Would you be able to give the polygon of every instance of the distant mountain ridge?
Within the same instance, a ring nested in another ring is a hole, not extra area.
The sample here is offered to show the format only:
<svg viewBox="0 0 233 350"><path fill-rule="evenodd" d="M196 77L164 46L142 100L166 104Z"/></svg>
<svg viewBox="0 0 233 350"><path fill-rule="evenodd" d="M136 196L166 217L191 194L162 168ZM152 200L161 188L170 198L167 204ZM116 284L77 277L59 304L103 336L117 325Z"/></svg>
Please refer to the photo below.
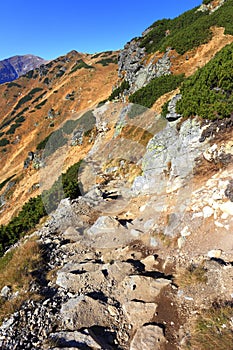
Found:
<svg viewBox="0 0 233 350"><path fill-rule="evenodd" d="M29 55L19 55L8 58L1 61L0 62L0 84L4 84L3 83L12 81L25 74L29 71L34 69L47 62L43 58L36 56L28 54Z"/></svg>

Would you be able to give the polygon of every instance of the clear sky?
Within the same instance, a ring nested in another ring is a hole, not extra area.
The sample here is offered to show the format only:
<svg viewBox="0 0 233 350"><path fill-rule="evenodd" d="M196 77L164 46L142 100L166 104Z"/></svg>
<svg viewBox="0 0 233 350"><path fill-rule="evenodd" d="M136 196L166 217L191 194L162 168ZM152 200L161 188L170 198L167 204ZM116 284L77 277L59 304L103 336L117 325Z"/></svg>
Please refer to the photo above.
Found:
<svg viewBox="0 0 233 350"><path fill-rule="evenodd" d="M123 47L125 43L134 37L138 36L149 26L158 19L167 18L173 18L185 11L201 4L203 0L108 0L97 0L93 1L87 0L5 0L1 2L1 11L0 30L2 34L0 48L0 60L14 55L31 54L37 55L47 59L55 58L72 50L91 53L102 51L119 49Z"/></svg>

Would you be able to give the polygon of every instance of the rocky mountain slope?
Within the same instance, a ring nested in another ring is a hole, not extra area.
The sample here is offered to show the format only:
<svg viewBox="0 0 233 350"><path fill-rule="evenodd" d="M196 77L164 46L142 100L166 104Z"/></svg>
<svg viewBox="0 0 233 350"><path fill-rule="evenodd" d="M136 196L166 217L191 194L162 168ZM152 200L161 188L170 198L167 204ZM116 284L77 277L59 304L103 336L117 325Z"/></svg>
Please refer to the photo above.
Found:
<svg viewBox="0 0 233 350"><path fill-rule="evenodd" d="M1 201L7 205L2 208L4 211L1 217L0 222L5 223L18 210L22 207L23 203L32 196L36 196L40 192L36 186L40 181L38 172L31 162L27 165L28 152L35 153L40 142L54 131L68 119L75 119L87 109L91 108L109 96L117 79L117 66L116 61L117 53L110 52L94 55L87 55L73 51L64 56L59 58L35 70L29 72L24 76L20 77L17 81L6 84L0 85L2 107L1 112L0 135L0 155L2 167L0 178L0 182L4 181L14 175L14 186L11 186L11 195L6 204L5 199L9 195L5 194ZM75 155L68 166L78 160L79 155ZM16 190L20 187L20 191Z"/></svg>
<svg viewBox="0 0 233 350"><path fill-rule="evenodd" d="M203 1L202 7L190 11L173 20L156 22L138 38L131 40L119 54L117 68L116 59L119 53L113 52L85 55L74 51L31 72L12 83L2 85L2 151L1 191L2 211L0 233L1 254L0 265L0 320L0 344L2 349L63 349L186 350L232 349L233 331L233 193L232 172L233 146L232 85L233 29L227 20L233 1ZM185 41L199 31L201 26L204 35ZM220 25L224 17L227 26Z"/></svg>
<svg viewBox="0 0 233 350"><path fill-rule="evenodd" d="M46 63L47 62L43 59L39 57L32 55L23 55L21 56L14 56L0 61L0 84L1 84L12 81L25 74L29 71L39 67L41 65Z"/></svg>

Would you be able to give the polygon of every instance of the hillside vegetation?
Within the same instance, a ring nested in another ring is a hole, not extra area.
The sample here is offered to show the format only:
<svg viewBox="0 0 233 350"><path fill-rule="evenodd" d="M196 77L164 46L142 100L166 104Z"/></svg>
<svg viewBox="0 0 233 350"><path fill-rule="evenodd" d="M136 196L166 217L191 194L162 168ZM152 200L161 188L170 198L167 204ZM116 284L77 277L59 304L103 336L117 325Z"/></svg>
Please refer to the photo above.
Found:
<svg viewBox="0 0 233 350"><path fill-rule="evenodd" d="M152 107L155 102L160 96L177 88L181 83L184 79L184 75L182 74L180 75L167 75L159 77L154 79L148 84L144 87L140 89L133 94L129 97L129 101L133 103L139 104L143 106L148 108Z"/></svg>
<svg viewBox="0 0 233 350"><path fill-rule="evenodd" d="M223 49L207 64L193 75L184 81L181 88L182 99L177 104L176 111L186 117L189 117L195 115L210 119L216 119L228 117L233 113L233 82L232 78L233 66L233 44L229 44Z"/></svg>
<svg viewBox="0 0 233 350"><path fill-rule="evenodd" d="M150 30L144 37L140 39L140 46L145 48L147 53L155 52L158 50L165 51L168 46L176 50L179 54L183 54L186 52L207 42L211 39L212 34L210 29L212 26L225 27L225 34L233 34L233 25L232 21L233 5L233 0L229 0L217 11L210 14L208 11L203 12L197 11L198 7L184 13L174 19L165 19L157 21L149 28Z"/></svg>
<svg viewBox="0 0 233 350"><path fill-rule="evenodd" d="M79 196L80 192L78 184L77 174L80 166L80 161L72 166L63 174L62 173L56 182L53 185L50 189L45 191L40 195L34 198L30 198L28 202L24 204L24 205L20 212L6 225L0 225L0 256L2 256L7 248L11 245L15 243L28 232L38 224L41 218L45 216L53 210L55 210L59 203L63 198L69 197L73 199Z"/></svg>

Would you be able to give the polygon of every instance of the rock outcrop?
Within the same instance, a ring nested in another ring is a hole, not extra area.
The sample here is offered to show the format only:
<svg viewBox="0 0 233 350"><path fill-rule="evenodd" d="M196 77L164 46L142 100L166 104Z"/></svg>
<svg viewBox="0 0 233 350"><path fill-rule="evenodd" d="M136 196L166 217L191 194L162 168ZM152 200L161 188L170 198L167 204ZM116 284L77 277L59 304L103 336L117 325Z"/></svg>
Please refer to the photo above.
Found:
<svg viewBox="0 0 233 350"><path fill-rule="evenodd" d="M167 75L171 74L171 63L169 55L170 50L169 49L160 57L154 57L148 62L145 61L146 56L145 49L140 46L140 41L135 39L130 42L126 44L124 48L121 52L118 59L118 73L120 78L124 78L130 85L130 94L145 86L153 79L160 76Z"/></svg>

